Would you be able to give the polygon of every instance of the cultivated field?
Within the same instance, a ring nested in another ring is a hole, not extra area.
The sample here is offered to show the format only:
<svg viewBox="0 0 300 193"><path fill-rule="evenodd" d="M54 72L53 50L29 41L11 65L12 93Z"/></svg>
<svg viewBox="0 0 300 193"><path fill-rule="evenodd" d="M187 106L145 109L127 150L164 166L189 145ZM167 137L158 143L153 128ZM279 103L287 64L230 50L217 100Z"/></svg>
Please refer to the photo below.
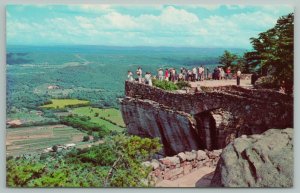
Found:
<svg viewBox="0 0 300 193"><path fill-rule="evenodd" d="M30 110L32 111L20 111L13 113L7 114L7 123L8 125L21 126L42 125L46 125L50 123L54 123L58 121L57 120L53 118L49 118L45 117L41 114L44 114L40 111Z"/></svg>
<svg viewBox="0 0 300 193"><path fill-rule="evenodd" d="M70 106L83 105L88 105L89 103L90 102L85 100L71 99L51 99L52 104L51 102L51 104L44 105L40 107L47 108L57 108L55 109L65 108L67 106L72 107Z"/></svg>
<svg viewBox="0 0 300 193"><path fill-rule="evenodd" d="M78 108L74 108L72 111L72 113L80 115L89 116L92 118L98 117L99 118L110 121L121 127L125 127L125 124L122 117L120 110L112 108L104 109L95 108L89 107L80 107ZM102 122L100 121L102 120L96 119L93 121Z"/></svg>
<svg viewBox="0 0 300 193"><path fill-rule="evenodd" d="M7 155L16 155L33 152L34 153L42 152L44 148L50 147L57 144L77 143L81 142L85 134L76 129L68 126L62 125L47 125L43 126L29 127L11 128L7 128L6 131L7 132L6 139L6 150Z"/></svg>

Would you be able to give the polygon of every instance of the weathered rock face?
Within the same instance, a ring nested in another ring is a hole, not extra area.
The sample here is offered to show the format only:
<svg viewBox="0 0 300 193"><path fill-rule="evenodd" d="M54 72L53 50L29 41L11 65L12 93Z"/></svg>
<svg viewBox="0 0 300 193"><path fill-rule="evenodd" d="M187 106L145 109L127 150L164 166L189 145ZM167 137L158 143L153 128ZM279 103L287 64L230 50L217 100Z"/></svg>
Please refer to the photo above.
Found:
<svg viewBox="0 0 300 193"><path fill-rule="evenodd" d="M159 137L164 147L164 152L161 152L165 155L173 155L177 153L177 152L188 151L195 149L199 149L200 144L198 139L196 138L197 136L194 125L194 120L192 116L184 112L175 111L157 103L153 101L147 100L142 100L131 98L125 98L122 102L122 110L124 119L128 129L129 133L136 135L153 138L155 137Z"/></svg>
<svg viewBox="0 0 300 193"><path fill-rule="evenodd" d="M128 129L129 133L149 137L159 137L164 145L164 154L171 156L183 151L190 151L193 149L206 149L210 150L223 148L235 138L243 135L260 134L271 128L282 128L293 127L293 98L281 93L270 90L265 90L247 89L235 86L229 86L202 88L202 92L191 93L168 92L155 87L133 82L125 82L125 92L126 96L121 102L121 109L124 121Z"/></svg>
<svg viewBox="0 0 300 193"><path fill-rule="evenodd" d="M234 140L234 142L230 144L223 150L214 176L212 180L212 186L237 187L293 187L293 129L288 129L281 130L275 129L270 129L261 135L243 136Z"/></svg>

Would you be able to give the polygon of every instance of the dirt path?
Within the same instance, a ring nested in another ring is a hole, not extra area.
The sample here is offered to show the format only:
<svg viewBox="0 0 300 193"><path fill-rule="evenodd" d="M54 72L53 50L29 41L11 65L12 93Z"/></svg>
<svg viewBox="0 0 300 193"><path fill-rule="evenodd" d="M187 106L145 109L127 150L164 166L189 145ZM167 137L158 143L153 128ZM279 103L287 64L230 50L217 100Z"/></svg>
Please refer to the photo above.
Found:
<svg viewBox="0 0 300 193"><path fill-rule="evenodd" d="M215 168L207 167L202 167L195 171L182 177L172 181L170 180L164 180L156 184L156 187L208 187L212 179Z"/></svg>

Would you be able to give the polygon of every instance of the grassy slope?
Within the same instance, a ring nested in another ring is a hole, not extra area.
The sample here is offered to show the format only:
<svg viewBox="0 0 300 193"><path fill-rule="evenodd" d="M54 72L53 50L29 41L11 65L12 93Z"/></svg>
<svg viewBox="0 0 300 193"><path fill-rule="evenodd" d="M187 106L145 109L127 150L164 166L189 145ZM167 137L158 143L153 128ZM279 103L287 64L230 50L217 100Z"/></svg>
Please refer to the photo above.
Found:
<svg viewBox="0 0 300 193"><path fill-rule="evenodd" d="M52 104L51 102L51 104L44 105L40 107L47 108L63 108L67 106L81 105L85 105L89 104L89 101L84 100L72 99L51 99Z"/></svg>
<svg viewBox="0 0 300 193"><path fill-rule="evenodd" d="M102 125L110 130L115 131L123 131L125 126L125 125L123 121L122 116L120 111L116 109L101 109L89 107L80 107L78 108L74 108L72 111L73 114L76 114L80 116L88 116L91 118L91 122L98 123L96 124ZM108 121L104 120L103 118L107 119L116 124L118 125L115 125L113 124ZM97 116L95 116L96 113L100 114Z"/></svg>

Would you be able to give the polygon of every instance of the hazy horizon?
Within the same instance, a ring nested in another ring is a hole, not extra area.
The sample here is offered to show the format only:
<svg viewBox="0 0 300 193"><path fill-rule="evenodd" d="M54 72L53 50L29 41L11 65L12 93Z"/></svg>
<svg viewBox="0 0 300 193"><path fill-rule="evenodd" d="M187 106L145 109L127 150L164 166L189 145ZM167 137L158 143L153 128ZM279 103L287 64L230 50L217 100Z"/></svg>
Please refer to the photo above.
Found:
<svg viewBox="0 0 300 193"><path fill-rule="evenodd" d="M7 27L7 45L34 45L38 46L81 45L89 45L131 47L169 47L224 48L235 48L252 49L249 38L255 37L260 33L273 27L279 17L294 11L293 6L283 5L209 5L140 5L130 6L126 5L88 4L81 4L77 5L9 5L6 7Z"/></svg>

